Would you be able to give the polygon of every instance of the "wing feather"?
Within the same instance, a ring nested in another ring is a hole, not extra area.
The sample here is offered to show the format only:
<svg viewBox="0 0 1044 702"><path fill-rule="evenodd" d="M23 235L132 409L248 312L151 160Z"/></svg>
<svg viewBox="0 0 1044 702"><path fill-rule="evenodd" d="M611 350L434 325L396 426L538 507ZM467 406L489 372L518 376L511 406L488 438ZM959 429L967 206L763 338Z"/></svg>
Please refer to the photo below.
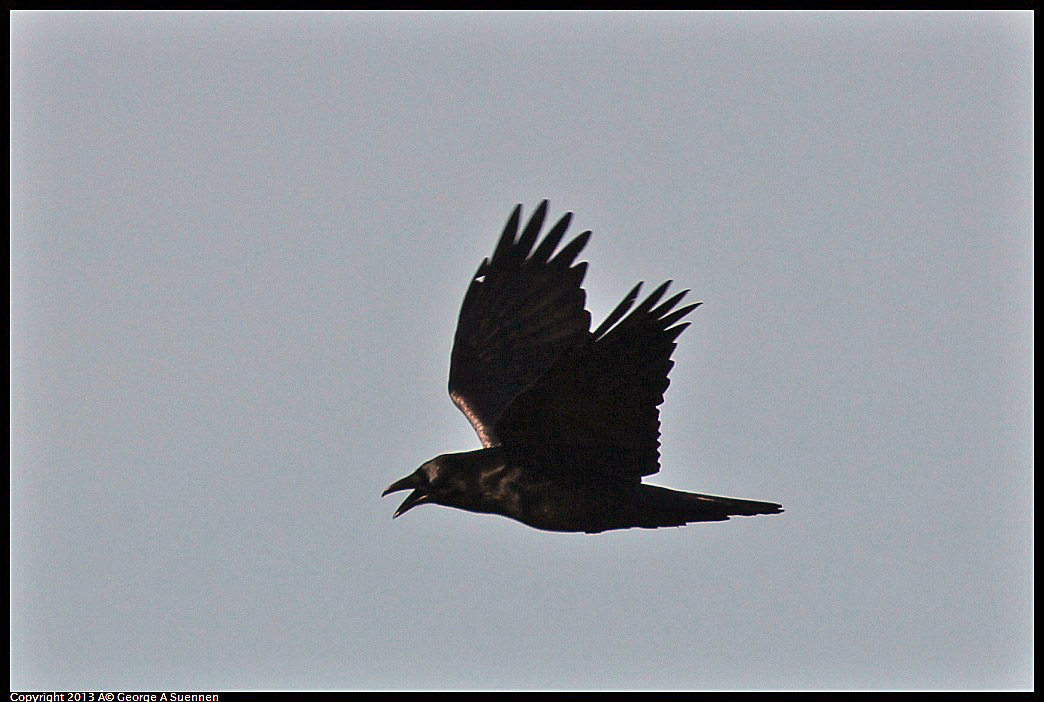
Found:
<svg viewBox="0 0 1044 702"><path fill-rule="evenodd" d="M496 431L506 445L517 451L517 459L539 468L583 480L620 480L637 482L659 470L659 406L667 389L676 337L689 323L670 326L699 306L700 302L674 309L689 291L680 292L657 306L671 283L666 281L634 308L641 284L635 287L586 341L560 360L542 378L514 400L496 424Z"/></svg>
<svg viewBox="0 0 1044 702"><path fill-rule="evenodd" d="M461 309L451 357L449 395L472 424L485 447L501 442L494 426L509 404L551 368L562 355L589 337L590 315L585 308L585 296L581 286L587 263L573 264L591 234L585 231L551 257L567 229L572 213L562 216L530 256L546 216L547 200L537 207L520 235L521 204L513 210L491 257L483 261L472 278Z"/></svg>

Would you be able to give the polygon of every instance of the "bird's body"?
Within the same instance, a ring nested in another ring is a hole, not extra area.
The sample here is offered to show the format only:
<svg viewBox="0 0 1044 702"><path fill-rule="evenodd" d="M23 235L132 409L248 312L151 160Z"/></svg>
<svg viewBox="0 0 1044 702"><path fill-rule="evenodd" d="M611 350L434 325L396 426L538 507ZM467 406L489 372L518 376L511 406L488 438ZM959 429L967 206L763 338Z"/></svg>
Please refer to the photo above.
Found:
<svg viewBox="0 0 1044 702"><path fill-rule="evenodd" d="M689 323L675 324L700 303L674 309L687 290L660 303L670 280L636 306L640 282L593 333L580 284L587 263L572 264L591 234L584 232L552 256L572 217L565 214L534 250L547 209L543 201L519 236L520 206L515 209L490 260L484 260L474 275L462 307L451 359L449 395L476 429L484 449L436 457L384 491L413 490L395 513L395 517L421 503L434 503L475 512L499 514L543 530L596 532L633 527L650 528L782 512L778 504L682 492L641 483L643 477L659 471L659 406L667 386L674 340Z"/></svg>
<svg viewBox="0 0 1044 702"><path fill-rule="evenodd" d="M778 506L767 503L680 492L652 485L611 480L587 482L556 477L553 470L535 469L513 461L501 446L464 453L449 454L433 459L442 475L443 489L439 504L479 513L500 514L542 530L593 533L614 529L637 527L681 526L689 522L726 520L731 515L753 515L779 512Z"/></svg>

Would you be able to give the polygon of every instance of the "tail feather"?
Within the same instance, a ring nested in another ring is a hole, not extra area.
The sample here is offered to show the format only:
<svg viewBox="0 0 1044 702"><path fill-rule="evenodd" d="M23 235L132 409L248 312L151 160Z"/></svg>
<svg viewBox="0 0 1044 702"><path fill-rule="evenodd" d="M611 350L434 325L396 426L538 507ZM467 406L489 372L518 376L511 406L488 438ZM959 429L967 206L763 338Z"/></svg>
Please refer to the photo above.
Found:
<svg viewBox="0 0 1044 702"><path fill-rule="evenodd" d="M664 526L680 526L691 522L728 520L731 516L748 516L777 514L783 511L781 505L774 503L676 491L653 485L641 485L639 489L641 507L637 526L648 528Z"/></svg>

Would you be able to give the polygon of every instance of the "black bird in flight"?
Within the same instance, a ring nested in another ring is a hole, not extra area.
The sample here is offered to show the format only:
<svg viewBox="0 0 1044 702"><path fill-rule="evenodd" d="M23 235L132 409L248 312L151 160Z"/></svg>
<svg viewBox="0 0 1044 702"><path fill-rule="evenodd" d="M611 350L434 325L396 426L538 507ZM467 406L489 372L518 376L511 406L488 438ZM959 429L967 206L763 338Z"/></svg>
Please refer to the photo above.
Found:
<svg viewBox="0 0 1044 702"><path fill-rule="evenodd" d="M539 205L519 236L521 204L513 210L491 258L483 261L475 273L463 301L451 356L449 394L471 423L485 448L468 452L441 455L421 465L414 473L390 485L383 493L413 490L394 513L395 518L419 504L432 503L483 513L501 514L542 530L592 533L632 527L652 528L782 512L779 504L676 491L640 482L659 470L659 407L668 384L676 338L690 323L677 323L701 303L676 308L688 290L660 302L671 281L662 284L637 306L640 282L592 333L582 284L587 262L573 263L592 233L586 230L554 254L573 216L567 212L535 247L547 210L547 200Z"/></svg>

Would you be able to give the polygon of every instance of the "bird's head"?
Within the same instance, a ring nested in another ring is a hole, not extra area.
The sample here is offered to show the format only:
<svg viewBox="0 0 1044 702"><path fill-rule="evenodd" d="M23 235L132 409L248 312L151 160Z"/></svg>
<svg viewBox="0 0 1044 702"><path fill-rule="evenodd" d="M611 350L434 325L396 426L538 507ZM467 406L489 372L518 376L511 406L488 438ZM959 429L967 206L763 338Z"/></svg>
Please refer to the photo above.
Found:
<svg viewBox="0 0 1044 702"><path fill-rule="evenodd" d="M451 456L443 455L427 461L411 474L393 483L382 493L382 497L390 493L405 490L412 490L394 513L393 518L401 515L416 505L427 503L453 504L452 496L461 490L461 475L454 468Z"/></svg>

